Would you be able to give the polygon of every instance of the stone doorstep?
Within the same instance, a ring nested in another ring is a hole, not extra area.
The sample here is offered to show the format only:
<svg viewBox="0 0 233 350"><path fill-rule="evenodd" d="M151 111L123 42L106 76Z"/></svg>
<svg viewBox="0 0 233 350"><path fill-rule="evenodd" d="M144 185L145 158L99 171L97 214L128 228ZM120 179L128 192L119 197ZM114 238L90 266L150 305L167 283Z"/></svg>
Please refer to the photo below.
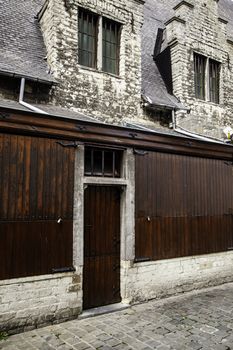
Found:
<svg viewBox="0 0 233 350"><path fill-rule="evenodd" d="M106 314L118 311L124 310L130 307L130 305L129 304L119 303L115 303L117 304L112 304L95 308L84 310L82 314L78 316L78 318L79 320L88 318L104 314Z"/></svg>

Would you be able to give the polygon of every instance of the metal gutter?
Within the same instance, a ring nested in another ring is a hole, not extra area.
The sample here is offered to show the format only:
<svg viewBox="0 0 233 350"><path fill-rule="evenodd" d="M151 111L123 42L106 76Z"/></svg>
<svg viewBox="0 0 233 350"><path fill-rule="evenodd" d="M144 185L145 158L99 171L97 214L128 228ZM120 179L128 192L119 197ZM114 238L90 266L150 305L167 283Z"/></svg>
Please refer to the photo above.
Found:
<svg viewBox="0 0 233 350"><path fill-rule="evenodd" d="M206 137L202 135L197 133L193 133L183 128L179 127L176 126L175 110L173 108L172 115L172 127L174 131L183 135L189 136L196 139L204 141L209 142L220 144L226 144L225 142L218 139L217 139Z"/></svg>
<svg viewBox="0 0 233 350"><path fill-rule="evenodd" d="M29 76L22 74L17 73L15 72L11 72L0 70L0 75L8 77L17 78L22 78L22 77L28 80L45 84L49 85L56 84L57 84L57 82L51 78L51 80L42 79Z"/></svg>
<svg viewBox="0 0 233 350"><path fill-rule="evenodd" d="M30 104L25 102L24 100L23 102L24 97L25 85L25 78L21 78L20 92L19 97L19 104L20 104L32 111L42 114L48 115L48 113L40 109L35 107Z"/></svg>

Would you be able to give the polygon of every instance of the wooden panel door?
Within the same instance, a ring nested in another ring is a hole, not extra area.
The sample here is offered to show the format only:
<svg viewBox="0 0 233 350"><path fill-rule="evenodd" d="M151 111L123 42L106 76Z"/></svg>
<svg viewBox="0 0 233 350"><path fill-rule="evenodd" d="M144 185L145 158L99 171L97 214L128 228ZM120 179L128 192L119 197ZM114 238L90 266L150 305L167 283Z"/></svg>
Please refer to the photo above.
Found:
<svg viewBox="0 0 233 350"><path fill-rule="evenodd" d="M71 143L63 140L6 134L0 134L0 280L5 279L47 274L62 270L72 269L73 261L72 249L73 241L73 199L74 177L74 164L75 148L65 147Z"/></svg>
<svg viewBox="0 0 233 350"><path fill-rule="evenodd" d="M84 237L84 274L83 291L84 295L83 302L83 308L86 309L116 303L121 300L120 295L120 191L118 188L109 186L89 186L85 191Z"/></svg>

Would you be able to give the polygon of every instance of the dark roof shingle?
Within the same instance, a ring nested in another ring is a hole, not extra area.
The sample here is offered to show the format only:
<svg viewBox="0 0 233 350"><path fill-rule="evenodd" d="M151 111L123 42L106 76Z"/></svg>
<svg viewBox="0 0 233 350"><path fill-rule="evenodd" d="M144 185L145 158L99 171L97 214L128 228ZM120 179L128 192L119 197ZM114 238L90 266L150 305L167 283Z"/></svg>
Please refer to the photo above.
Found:
<svg viewBox="0 0 233 350"><path fill-rule="evenodd" d="M10 74L12 75L28 77L34 80L38 80L46 82L50 82L54 81L53 77L48 72L48 67L45 60L46 52L41 31L36 18L35 18L42 5L43 0L25 0L21 1L17 0L0 0L0 72L2 74Z"/></svg>

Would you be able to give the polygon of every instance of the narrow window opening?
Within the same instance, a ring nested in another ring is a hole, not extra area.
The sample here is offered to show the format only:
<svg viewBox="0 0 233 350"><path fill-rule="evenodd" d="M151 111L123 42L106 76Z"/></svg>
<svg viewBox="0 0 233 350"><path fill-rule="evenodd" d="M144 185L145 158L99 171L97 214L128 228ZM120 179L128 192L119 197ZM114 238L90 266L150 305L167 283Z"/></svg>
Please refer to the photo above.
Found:
<svg viewBox="0 0 233 350"><path fill-rule="evenodd" d="M196 53L194 53L194 77L195 93L195 97L200 99L219 104L220 80L220 67L221 67L220 63L216 61Z"/></svg>
<svg viewBox="0 0 233 350"><path fill-rule="evenodd" d="M92 175L98 176L102 176L103 172L103 163L102 165L103 157L103 152L100 150L92 150L93 156L93 168L91 169L92 173Z"/></svg>
<svg viewBox="0 0 233 350"><path fill-rule="evenodd" d="M119 31L120 27L118 23L109 20L105 18L103 20L103 70L110 73L115 74L119 74L119 49L120 51L119 44Z"/></svg>
<svg viewBox="0 0 233 350"><path fill-rule="evenodd" d="M82 9L79 9L79 19L78 23L79 29L79 64L89 67L96 68L97 62L97 16L90 12L86 11Z"/></svg>
<svg viewBox="0 0 233 350"><path fill-rule="evenodd" d="M120 40L121 24L101 16L99 16L91 12L81 8L79 8L78 21L78 38L79 42L78 55L78 63L84 66L93 68L116 75L119 75L120 47Z"/></svg>
<svg viewBox="0 0 233 350"><path fill-rule="evenodd" d="M205 100L205 79L206 61L206 57L203 56L198 54L194 53L194 68L195 88L195 96L200 99Z"/></svg>
<svg viewBox="0 0 233 350"><path fill-rule="evenodd" d="M218 104L219 102L219 83L220 69L220 63L210 59L209 62L209 91L210 101Z"/></svg>
<svg viewBox="0 0 233 350"><path fill-rule="evenodd" d="M121 168L123 152L119 150L105 149L89 147L85 147L85 176L95 176L110 177L119 178L121 175Z"/></svg>

